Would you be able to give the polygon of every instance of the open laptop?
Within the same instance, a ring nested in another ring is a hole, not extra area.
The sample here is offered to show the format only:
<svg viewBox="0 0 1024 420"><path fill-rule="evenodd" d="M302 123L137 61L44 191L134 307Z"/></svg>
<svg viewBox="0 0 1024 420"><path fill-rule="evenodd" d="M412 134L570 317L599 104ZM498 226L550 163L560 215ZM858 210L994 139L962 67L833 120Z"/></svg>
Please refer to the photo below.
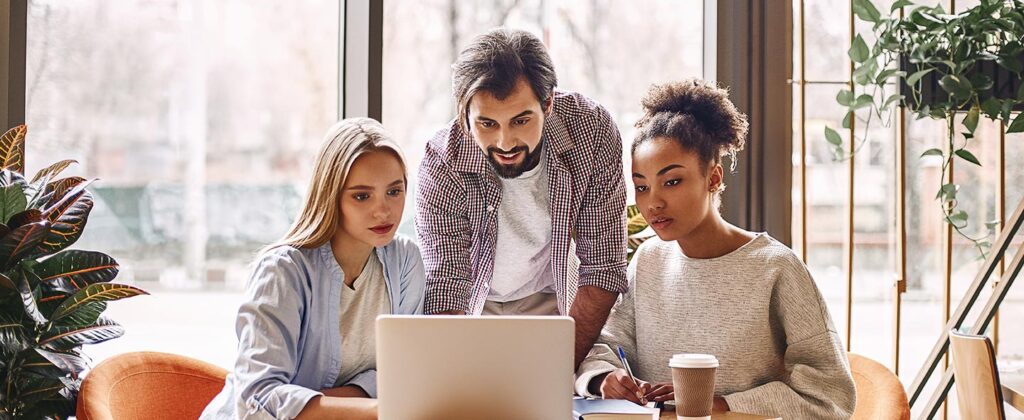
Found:
<svg viewBox="0 0 1024 420"><path fill-rule="evenodd" d="M535 316L402 316L381 315L377 320L377 366L379 418L383 420L462 420L493 419L566 420L572 416L574 337L574 321L569 317Z"/></svg>

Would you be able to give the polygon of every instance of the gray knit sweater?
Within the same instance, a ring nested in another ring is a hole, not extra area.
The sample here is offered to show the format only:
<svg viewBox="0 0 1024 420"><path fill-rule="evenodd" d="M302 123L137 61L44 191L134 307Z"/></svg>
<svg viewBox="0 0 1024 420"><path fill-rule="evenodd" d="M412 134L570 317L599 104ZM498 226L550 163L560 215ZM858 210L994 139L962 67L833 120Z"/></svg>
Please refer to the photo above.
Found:
<svg viewBox="0 0 1024 420"><path fill-rule="evenodd" d="M653 383L672 382L668 360L676 353L704 353L716 355L720 363L716 379L716 394L724 397L733 411L795 419L849 418L855 406L855 390L846 355L821 295L805 266L791 250L766 234L758 234L753 240L727 255L709 259L695 259L685 256L678 244L653 238L640 246L629 267L630 290L621 297L594 348L581 366L576 383L577 393L589 396L588 384L594 377L621 366L612 351L620 344L626 353L634 373L638 378Z"/></svg>

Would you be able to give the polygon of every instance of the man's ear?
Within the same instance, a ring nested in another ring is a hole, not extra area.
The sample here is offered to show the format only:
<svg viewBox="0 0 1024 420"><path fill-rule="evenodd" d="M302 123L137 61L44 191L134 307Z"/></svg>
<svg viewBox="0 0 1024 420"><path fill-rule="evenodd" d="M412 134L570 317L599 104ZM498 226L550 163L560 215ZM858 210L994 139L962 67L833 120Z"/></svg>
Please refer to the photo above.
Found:
<svg viewBox="0 0 1024 420"><path fill-rule="evenodd" d="M551 114L553 107L553 93L552 91L549 95L547 100L542 104L543 108L544 115L547 116L551 115Z"/></svg>

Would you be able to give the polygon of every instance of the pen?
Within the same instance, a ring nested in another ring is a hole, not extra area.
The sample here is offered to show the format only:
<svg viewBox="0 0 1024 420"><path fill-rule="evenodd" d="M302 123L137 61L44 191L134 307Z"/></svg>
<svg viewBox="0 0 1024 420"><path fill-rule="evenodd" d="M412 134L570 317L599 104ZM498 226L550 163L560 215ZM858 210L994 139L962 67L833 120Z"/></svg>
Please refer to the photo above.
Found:
<svg viewBox="0 0 1024 420"><path fill-rule="evenodd" d="M640 387L638 382L634 375L626 358L626 356L621 346L618 346L618 355L621 362L624 368L630 377L633 382L639 390ZM643 397L638 395L641 399L643 401Z"/></svg>

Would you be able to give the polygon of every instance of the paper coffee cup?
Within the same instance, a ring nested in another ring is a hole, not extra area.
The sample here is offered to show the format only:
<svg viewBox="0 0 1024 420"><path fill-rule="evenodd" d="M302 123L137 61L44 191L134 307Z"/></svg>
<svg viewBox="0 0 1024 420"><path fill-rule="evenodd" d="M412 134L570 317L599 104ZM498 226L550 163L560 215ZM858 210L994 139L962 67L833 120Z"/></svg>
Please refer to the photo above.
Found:
<svg viewBox="0 0 1024 420"><path fill-rule="evenodd" d="M713 404L715 385L715 377L719 362L715 356L706 354L684 354L675 354L669 361L669 366L672 370L673 385L675 400L677 420L710 420Z"/></svg>

